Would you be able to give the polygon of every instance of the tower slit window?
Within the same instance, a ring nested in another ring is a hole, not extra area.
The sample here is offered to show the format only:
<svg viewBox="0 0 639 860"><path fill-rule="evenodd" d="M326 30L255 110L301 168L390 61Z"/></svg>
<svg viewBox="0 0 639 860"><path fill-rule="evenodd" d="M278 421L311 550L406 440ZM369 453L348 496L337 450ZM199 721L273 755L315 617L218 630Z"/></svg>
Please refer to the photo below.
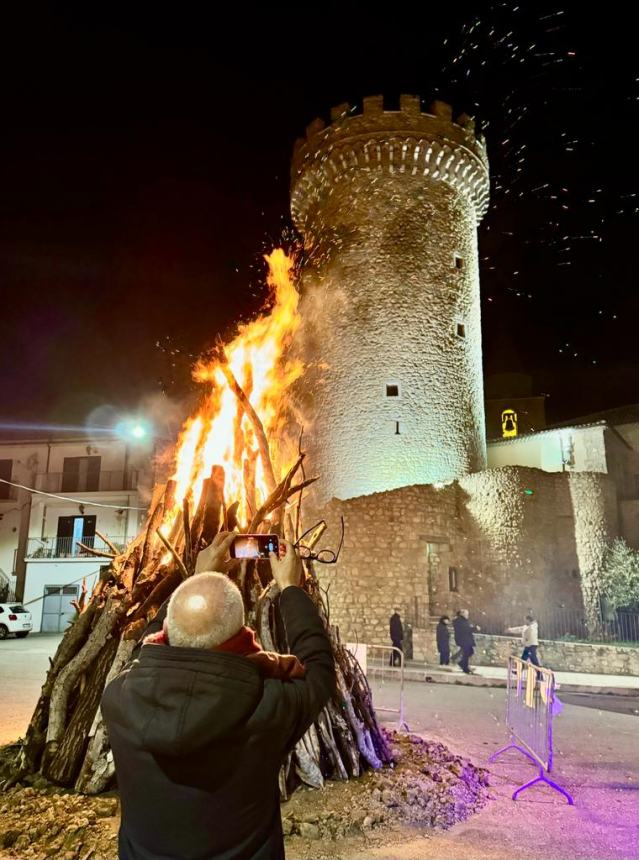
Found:
<svg viewBox="0 0 639 860"><path fill-rule="evenodd" d="M458 592L458 573L457 568L451 566L448 570L449 586L449 591L454 592Z"/></svg>
<svg viewBox="0 0 639 860"><path fill-rule="evenodd" d="M400 386L398 382L387 382L385 386L385 392L387 398L399 398L401 393L400 390Z"/></svg>

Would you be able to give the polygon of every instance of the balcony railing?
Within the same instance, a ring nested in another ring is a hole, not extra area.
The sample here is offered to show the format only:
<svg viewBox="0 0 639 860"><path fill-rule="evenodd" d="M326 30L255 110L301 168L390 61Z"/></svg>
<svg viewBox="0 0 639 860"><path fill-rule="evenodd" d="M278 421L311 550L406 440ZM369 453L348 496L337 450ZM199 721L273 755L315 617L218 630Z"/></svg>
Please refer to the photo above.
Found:
<svg viewBox="0 0 639 860"><path fill-rule="evenodd" d="M36 488L45 492L58 493L71 493L117 491L133 491L137 489L138 479L138 470L124 470L104 471L94 474L81 475L70 473L44 473L36 476Z"/></svg>
<svg viewBox="0 0 639 860"><path fill-rule="evenodd" d="M28 541L26 557L30 559L100 558L79 545L81 543L88 547L107 553L112 553L111 548L98 536L79 538L50 536L42 538L30 538ZM124 549L127 539L123 536L108 537L109 541L120 551Z"/></svg>

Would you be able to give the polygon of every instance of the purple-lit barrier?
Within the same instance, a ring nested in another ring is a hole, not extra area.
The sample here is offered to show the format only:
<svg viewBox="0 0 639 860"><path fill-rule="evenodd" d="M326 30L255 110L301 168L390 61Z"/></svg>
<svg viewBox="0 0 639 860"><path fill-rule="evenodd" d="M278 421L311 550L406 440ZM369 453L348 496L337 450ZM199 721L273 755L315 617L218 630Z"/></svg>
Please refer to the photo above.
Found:
<svg viewBox="0 0 639 860"><path fill-rule="evenodd" d="M516 790L512 796L513 801L524 790L540 782L546 783L566 798L569 804L574 805L572 796L549 777L553 763L553 719L561 710L561 704L555 694L555 680L553 671L542 667L537 667L512 655L509 659L507 689L506 722L512 741L489 758L491 762L504 752L511 749L517 749L539 767L539 775Z"/></svg>

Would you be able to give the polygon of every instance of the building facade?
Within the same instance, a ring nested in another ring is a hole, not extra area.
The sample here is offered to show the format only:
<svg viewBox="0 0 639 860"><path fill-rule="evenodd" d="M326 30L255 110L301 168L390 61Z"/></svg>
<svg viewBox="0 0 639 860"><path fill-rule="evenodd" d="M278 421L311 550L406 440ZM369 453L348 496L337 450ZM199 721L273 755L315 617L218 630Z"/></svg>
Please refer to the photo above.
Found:
<svg viewBox="0 0 639 860"><path fill-rule="evenodd" d="M0 585L10 596L22 601L33 615L34 631L62 631L74 613L70 602L78 597L84 579L89 592L95 583L101 564L107 562L89 550L110 551L102 536L119 549L137 534L153 482L151 451L143 445L134 446L115 437L95 438L76 436L72 438L24 439L0 439L0 477L12 484L0 483Z"/></svg>

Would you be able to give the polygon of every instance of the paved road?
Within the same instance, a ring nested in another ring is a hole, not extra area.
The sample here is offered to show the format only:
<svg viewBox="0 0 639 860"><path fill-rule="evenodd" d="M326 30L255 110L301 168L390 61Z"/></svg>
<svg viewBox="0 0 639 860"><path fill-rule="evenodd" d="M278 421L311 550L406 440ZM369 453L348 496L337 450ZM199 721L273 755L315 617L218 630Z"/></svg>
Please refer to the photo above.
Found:
<svg viewBox="0 0 639 860"><path fill-rule="evenodd" d="M24 639L9 638L0 642L0 744L13 741L24 734L38 699L48 666L49 657L53 656L61 637L57 634L31 634Z"/></svg>
<svg viewBox="0 0 639 860"><path fill-rule="evenodd" d="M639 716L639 696L622 696L601 694L597 695L585 693L569 693L560 691L559 696L561 700L564 704L570 704L582 707L593 708L602 711L609 711L617 713Z"/></svg>
<svg viewBox="0 0 639 860"><path fill-rule="evenodd" d="M469 860L508 860L531 857L537 860L582 860L596 858L639 858L639 722L634 714L618 713L591 706L585 707L565 702L564 712L556 721L555 744L555 779L574 795L575 805L571 807L547 787L532 788L515 803L510 799L514 789L534 776L533 766L516 752L509 752L491 766L486 764L491 753L506 743L504 720L505 690L411 683L406 685L406 718L411 730L445 742L455 751L489 767L495 800L478 814L444 834L438 834L427 840L409 834L396 846L343 854L344 860L451 860L463 857ZM398 689L393 683L374 690L377 706L397 704ZM384 721L393 719L393 715L379 714Z"/></svg>
<svg viewBox="0 0 639 860"><path fill-rule="evenodd" d="M626 709L636 705L637 699L616 701L617 697L563 694L564 711L556 722L556 779L575 795L575 807L571 807L547 788L533 788L515 803L510 798L513 790L531 777L532 766L516 753L509 753L490 767L495 800L479 814L445 834L426 839L409 831L399 845L334 850L333 860L452 860L463 856L469 860L503 860L515 858L542 860L567 860L639 858L639 720ZM406 718L412 730L447 743L453 750L485 765L490 754L505 743L504 689L497 689L411 683L406 685ZM24 733L38 697L50 657L55 652L60 636L42 634L0 642L0 743L11 742ZM394 682L374 690L377 706L397 704L398 688ZM381 720L391 722L396 716L380 712Z"/></svg>

